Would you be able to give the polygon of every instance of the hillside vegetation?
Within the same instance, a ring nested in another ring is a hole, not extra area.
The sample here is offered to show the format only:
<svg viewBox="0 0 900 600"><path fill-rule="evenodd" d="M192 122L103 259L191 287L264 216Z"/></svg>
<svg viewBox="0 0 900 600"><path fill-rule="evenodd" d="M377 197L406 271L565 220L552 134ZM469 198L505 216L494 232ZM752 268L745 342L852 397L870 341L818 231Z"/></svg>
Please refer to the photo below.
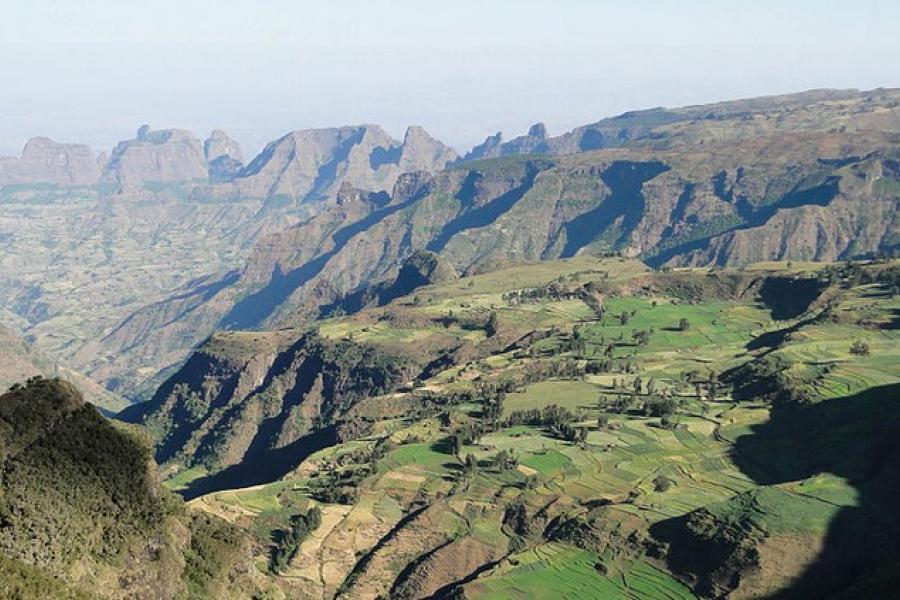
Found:
<svg viewBox="0 0 900 600"><path fill-rule="evenodd" d="M128 598L152 600L174 598L246 598L267 586L242 564L248 559L246 536L220 519L186 510L181 499L160 486L149 446L141 431L105 420L68 382L36 377L0 396L0 595L5 598Z"/></svg>
<svg viewBox="0 0 900 600"><path fill-rule="evenodd" d="M456 153L414 126L400 142L373 125L289 132L271 143L245 165L238 145L219 130L204 142L187 130L141 128L134 139L122 141L100 165L87 147L34 139L19 158L4 159L0 187L0 319L32 340L37 350L65 367L83 373L130 400L148 398L196 346L217 330L271 328L307 322L344 299L361 296L373 284L391 285L405 261L424 250L438 255L457 273L481 272L515 262L620 252L655 265L738 265L767 260L838 260L896 254L900 241L899 92L880 90L826 90L689 107L628 112L550 138L542 125L502 145L499 140L457 162Z"/></svg>
<svg viewBox="0 0 900 600"><path fill-rule="evenodd" d="M342 298L363 296L373 283L390 286L407 260L423 250L439 255L457 274L484 272L506 264L617 252L640 259L653 266L740 265L769 260L822 261L896 254L900 249L900 164L896 91L834 99L811 96L808 104L763 102L752 108L711 112L657 127L649 137L557 155L516 155L462 162L437 173L417 172L399 176L393 188L382 193L344 186L335 198L317 203L314 217L258 240L238 273L136 311L103 341L110 358L102 363L105 370L125 368L143 348L158 348L157 356L144 355L149 361L185 354L196 341L220 329L257 329L297 325L328 313Z"/></svg>
<svg viewBox="0 0 900 600"><path fill-rule="evenodd" d="M171 487L192 498L191 506L224 518L255 537L256 566L291 597L382 598L630 598L883 597L891 594L900 562L896 514L898 429L900 293L898 263L758 263L739 269L649 269L639 262L621 258L578 258L520 265L428 286L391 302L294 330L216 335L134 419L150 426ZM301 414L304 434L278 442L292 416ZM175 435L187 409L199 438ZM322 366L310 371L297 356L317 356ZM279 539L298 540L297 552L280 550ZM202 439L242 439L241 445L205 443Z"/></svg>

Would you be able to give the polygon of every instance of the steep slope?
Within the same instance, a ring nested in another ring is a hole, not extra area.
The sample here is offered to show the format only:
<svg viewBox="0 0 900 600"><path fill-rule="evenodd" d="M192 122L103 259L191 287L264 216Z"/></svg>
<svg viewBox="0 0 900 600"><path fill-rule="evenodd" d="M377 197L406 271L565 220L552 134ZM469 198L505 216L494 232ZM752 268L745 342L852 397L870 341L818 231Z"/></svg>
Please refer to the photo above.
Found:
<svg viewBox="0 0 900 600"><path fill-rule="evenodd" d="M319 311L325 314L332 314L336 312L353 313L372 305L382 306L397 298L410 294L420 287L450 282L457 279L458 275L454 268L440 255L426 250L418 250L405 260L398 271L395 279L370 286L350 295L341 298L331 306L322 307Z"/></svg>
<svg viewBox="0 0 900 600"><path fill-rule="evenodd" d="M164 188L131 190L111 197L91 188L44 188L36 185L0 189L4 209L0 219L0 306L4 320L30 338L36 350L60 365L84 373L128 394L128 378L121 372L110 372L103 358L102 339L124 319L145 305L212 285L240 267L257 237L279 230L303 217L296 211L262 211L264 199L223 202L188 202L185 190L175 183Z"/></svg>
<svg viewBox="0 0 900 600"><path fill-rule="evenodd" d="M828 260L895 252L898 245L898 91L822 91L693 107L641 111L602 121L554 139L542 127L483 154L500 158L459 163L438 173L456 154L414 126L400 143L375 126L298 131L273 142L247 166L239 167L238 149L225 135L213 134L204 149L192 134L144 129L138 139L123 143L105 172L114 182L130 173L133 186L63 187L44 184L4 186L0 194L5 209L0 222L0 304L42 353L131 397L158 383L196 344L217 329L302 322L375 284L389 285L408 256L421 249L439 254L457 273L474 272L506 262L609 252L638 256L653 266L732 264L775 258ZM363 200L337 199L345 183Z"/></svg>
<svg viewBox="0 0 900 600"><path fill-rule="evenodd" d="M391 189L397 177L404 172L414 170L439 170L457 158L454 151L432 138L421 127L409 127L403 142L396 141L377 125L362 126L294 131L268 144L258 156L239 172L229 184L195 192L201 195L209 194L219 197L260 197L300 202L326 199L334 196L344 182L358 188L375 191Z"/></svg>
<svg viewBox="0 0 900 600"><path fill-rule="evenodd" d="M139 187L147 183L156 184L198 181L206 180L208 167L200 140L189 131L177 129L153 130L146 124L138 129L135 139L119 142L103 169L100 182L118 192Z"/></svg>
<svg viewBox="0 0 900 600"><path fill-rule="evenodd" d="M401 171L419 168L438 169L457 156L418 127L410 127L402 144L375 127L297 132L273 144L248 167L243 167L240 147L222 131L214 131L202 146L192 133L181 130L152 130L144 125L134 139L120 143L100 175L95 163L92 175L65 176L47 169L48 153L66 153L68 163L84 148L55 145L39 140L30 143L24 158L2 163L18 165L0 185L0 199L5 207L0 223L0 308L8 311L10 322L35 340L36 348L62 365L86 373L126 396L139 394L142 384L160 369L183 359L163 344L144 343L137 332L118 345L123 332L139 331L141 319L129 317L145 305L181 297L184 304L206 300L236 279L238 270L257 239L276 232L331 206L344 180L357 180L369 187L390 186ZM207 323L195 324L181 307L168 320L182 322L181 342L195 343L191 330L211 330L221 313ZM284 191L318 198L322 204L284 201ZM139 358L119 367L121 347L134 350Z"/></svg>
<svg viewBox="0 0 900 600"><path fill-rule="evenodd" d="M344 309L359 305L374 281L380 288L391 284L404 260L422 248L437 254L460 274L511 261L538 260L613 252L639 257L651 265L726 265L773 259L828 260L896 252L900 238L900 177L897 170L896 133L854 132L780 134L733 143L710 143L688 150L619 149L595 151L550 159L515 157L463 163L437 174L416 173L400 177L391 196L354 194L345 194L342 203L324 203L316 216L260 241L237 278L209 297L198 293L169 300L136 313L107 342L128 354L133 339L140 335L172 361L188 351L187 323L199 338L221 327L237 329L300 323L335 308L347 297Z"/></svg>
<svg viewBox="0 0 900 600"><path fill-rule="evenodd" d="M0 324L0 390L5 390L14 384L36 376L56 377L76 385L84 394L86 399L94 405L112 413L117 412L129 404L126 401L107 390L95 382L76 372L63 368L38 352L15 331Z"/></svg>
<svg viewBox="0 0 900 600"><path fill-rule="evenodd" d="M277 360L274 339L303 339L303 348L334 343L343 357L355 345L379 353L405 347L409 356L435 356L410 384L360 395L333 416L337 435L329 440L300 437L278 479L265 484L274 453L243 457L245 473L267 472L251 489L226 489L192 500L192 506L232 518L261 541L260 564L269 554L288 516L317 509L316 529L272 578L297 598L514 598L541 597L687 599L696 598L890 598L900 565L896 509L899 420L893 415L900 383L897 367L900 266L896 260L845 264L767 262L739 268L652 271L635 259L581 257L536 262L425 286L387 305L315 323L315 337L291 330L218 334L191 359L166 392L147 407L148 425L163 417L166 431L177 432L180 415L198 407L193 428L223 428L214 404L250 401L245 391L297 398L295 393L275 393L273 382L295 370L300 377L317 369ZM195 468L177 471L172 482L191 496L211 481ZM170 433L158 438L157 452L186 447L168 466L189 466L194 450ZM235 419L234 430L269 436L259 421ZM205 461L229 456L231 445L202 447ZM268 403L283 415L286 407L273 397Z"/></svg>
<svg viewBox="0 0 900 600"><path fill-rule="evenodd" d="M516 139L520 144L503 144L500 154L486 153L485 157L513 154L535 154L563 155L605 148L645 146L659 149L720 141L737 141L769 136L779 132L876 130L897 132L899 127L894 114L900 94L897 89L877 89L868 91L823 89L783 95L745 99L678 108L656 108L629 112L580 127L559 136L545 139L542 143L522 143L534 139L535 125L528 135ZM493 141L486 146L497 145Z"/></svg>
<svg viewBox="0 0 900 600"><path fill-rule="evenodd" d="M243 155L239 144L221 130L217 129L212 132L209 138L204 141L204 155L209 167L209 180L214 183L228 181L234 178L240 171L243 166Z"/></svg>
<svg viewBox="0 0 900 600"><path fill-rule="evenodd" d="M156 459L173 474L191 468L205 476L192 482L184 493L189 497L224 488L246 486L276 479L297 466L306 456L341 439L351 439L366 429L366 421L347 415L373 398L407 385L433 362L455 351L478 352L477 348L461 339L462 327L436 328L437 323L425 318L406 325L424 329L414 342L370 344L364 339L345 338L312 330L281 330L273 332L233 332L217 334L204 343L149 401L125 409L117 418L146 427L157 446ZM487 327L487 315L466 325L471 329ZM491 349L502 341L503 335L479 345ZM390 323L396 314L387 308L380 317Z"/></svg>
<svg viewBox="0 0 900 600"><path fill-rule="evenodd" d="M225 524L209 517L187 513L178 499L159 486L149 450L137 433L108 422L82 400L74 386L58 380L33 379L0 397L0 551L4 590L21 589L55 579L59 598L79 593L85 597L166 599L170 598L243 597L259 588L242 563L248 550L245 537Z"/></svg>

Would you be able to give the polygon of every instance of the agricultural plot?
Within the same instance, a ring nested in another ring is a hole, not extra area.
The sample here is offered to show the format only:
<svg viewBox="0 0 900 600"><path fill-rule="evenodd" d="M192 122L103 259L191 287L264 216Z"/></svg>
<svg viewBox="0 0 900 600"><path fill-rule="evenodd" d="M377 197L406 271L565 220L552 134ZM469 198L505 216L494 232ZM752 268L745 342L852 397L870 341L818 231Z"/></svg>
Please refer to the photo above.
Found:
<svg viewBox="0 0 900 600"><path fill-rule="evenodd" d="M285 480L251 490L237 490L199 499L196 505L263 532L276 530L291 514L315 502L329 515L328 526L304 547L311 554L294 564L292 584L310 595L349 598L401 590L462 587L468 599L584 598L673 599L697 597L685 584L694 576L666 563L667 534L699 515L717 527L738 529L760 548L761 565L743 580L742 594L768 593L800 576L784 569L804 569L825 544L831 527L853 510L868 514L881 492L862 490L855 479L871 451L866 438L900 383L900 301L878 284L835 289L828 300L788 319L774 320L770 308L754 297L714 297L693 301L653 288L653 276L632 260L580 258L525 266L417 290L420 302L399 298L388 308L433 324L424 329L396 327L378 311L322 323L323 334L373 344L415 343L445 335L457 344L486 345L492 350L481 356L474 350L403 391L365 400L370 409L356 412L371 422L363 436L313 454ZM316 499L315 478L325 471L338 473L335 484L354 488L342 502ZM436 323L451 313L461 319L495 313L500 333ZM556 297L560 286L592 283L602 291L602 317L592 297ZM477 561L459 573L438 564L458 548L478 548ZM422 538L416 524L439 506L451 530ZM768 555L774 543L803 545L807 554L779 563ZM459 399L417 412L422 393ZM771 273L787 267L767 264L747 269L752 273ZM708 272L683 272L708 283ZM171 481L175 487L192 475L186 472ZM739 387L728 377L743 373ZM381 416L391 406L408 407ZM626 282L628 293L615 291Z"/></svg>
<svg viewBox="0 0 900 600"><path fill-rule="evenodd" d="M554 544L547 544L509 558L509 562L498 568L475 584L467 587L467 594L482 600L507 600L522 599L549 600L559 598L591 600L600 598L614 600L677 600L694 598L689 589L662 571L646 563L639 561L624 566L623 570L607 567L602 558L595 553Z"/></svg>

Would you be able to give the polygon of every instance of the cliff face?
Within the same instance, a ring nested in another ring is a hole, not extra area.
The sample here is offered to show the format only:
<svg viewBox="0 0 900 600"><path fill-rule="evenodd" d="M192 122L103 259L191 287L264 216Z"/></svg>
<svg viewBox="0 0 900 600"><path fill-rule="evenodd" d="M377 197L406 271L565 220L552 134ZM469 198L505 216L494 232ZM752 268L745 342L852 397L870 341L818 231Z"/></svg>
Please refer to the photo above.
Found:
<svg viewBox="0 0 900 600"><path fill-rule="evenodd" d="M847 134L837 132L779 135L732 144L703 145L690 151L627 149L595 151L547 160L511 157L462 165L435 175L413 174L400 177L391 196L344 193L340 202L325 203L317 215L282 232L261 238L237 279L208 298L199 294L178 297L140 311L109 340L111 347L127 350L135 336L145 336L174 357L189 350L184 337L187 323L203 336L220 327L241 329L299 323L348 298L348 306L363 306L368 285L390 286L403 262L418 249L433 252L457 272L476 272L486 265L616 251L641 258L651 265L722 265L774 259L833 260L879 252L894 252L898 246L900 201L893 134L874 132Z"/></svg>
<svg viewBox="0 0 900 600"><path fill-rule="evenodd" d="M213 489L246 485L277 478L301 462L305 456L337 439L336 426L351 407L369 397L386 393L416 375L416 363L407 356L343 340L329 340L312 332L241 332L216 334L194 353L184 366L161 386L152 400L125 410L118 418L147 427L157 448L156 460L173 469L201 466L211 474L205 480L197 481L185 495L192 497Z"/></svg>
<svg viewBox="0 0 900 600"><path fill-rule="evenodd" d="M223 300L208 301L244 273L234 295L268 280L272 265L312 258L318 249L290 243L291 226L319 212L322 244L338 222L359 220L387 196L362 191L341 193L342 186L356 180L370 189L390 189L400 172L421 168L436 169L457 158L454 152L417 127L410 127L402 143L392 139L377 126L297 132L275 142L247 168L239 145L221 130L214 131L203 144L189 131L141 129L133 140L121 142L107 162L102 174L91 156L92 173L64 178L38 159L49 152L44 141L30 142L23 159L3 159L0 192L5 209L0 218L0 308L10 312L9 323L34 340L35 347L61 365L86 373L121 393L133 396L159 365L173 365L183 359L180 340L193 339L194 331L211 331L230 308ZM168 313L170 327L161 337L146 328L156 322L142 317L141 308L150 305L156 318ZM131 370L137 355L153 372ZM246 268L241 268L257 241L261 244ZM138 353L123 359L118 353L125 347ZM54 152L75 152L70 147L56 144Z"/></svg>
<svg viewBox="0 0 900 600"><path fill-rule="evenodd" d="M229 181L237 175L243 166L243 155L239 144L222 131L217 129L213 131L204 143L204 155L209 167L209 180L214 183Z"/></svg>
<svg viewBox="0 0 900 600"><path fill-rule="evenodd" d="M127 394L182 360L192 346L218 328L241 328L299 322L374 284L391 284L404 261L419 249L439 254L456 272L474 272L493 264L613 251L639 257L654 266L732 264L775 258L829 260L896 250L898 246L898 91L877 90L869 92L821 91L684 108L636 111L549 138L543 125L507 143L492 137L478 155L498 157L452 163L456 154L414 126L399 143L375 125L296 131L276 140L247 165L241 166L240 149L224 134L215 131L204 145L187 132L142 130L135 140L122 143L103 173L120 192L113 200L97 190L3 188L5 212L0 218L0 301L41 351ZM51 284L70 281L70 289Z"/></svg>
<svg viewBox="0 0 900 600"><path fill-rule="evenodd" d="M198 192L227 197L261 197L286 199L297 202L320 200L333 197L345 182L355 187L374 191L391 189L400 173L414 170L439 170L458 157L453 150L432 138L420 127L409 127L403 142L398 142L376 125L294 131L268 144L258 156L239 172L229 184Z"/></svg>
<svg viewBox="0 0 900 600"><path fill-rule="evenodd" d="M178 182L186 182L206 179L208 166L200 140L189 131L177 129L153 130L147 125L143 125L138 131L134 139L120 142L114 150L102 173L101 183L112 186L118 191L140 186L147 182L157 183Z"/></svg>
<svg viewBox="0 0 900 600"><path fill-rule="evenodd" d="M100 173L97 156L88 146L77 144L62 144L45 137L36 137L27 142L20 158L0 157L0 185L32 184L36 183L66 185L92 185L98 180Z"/></svg>
<svg viewBox="0 0 900 600"><path fill-rule="evenodd" d="M644 146L659 149L714 142L739 141L768 136L779 132L822 131L898 131L898 124L893 116L899 94L897 89L880 89L868 91L823 89L791 94L746 99L677 108L656 108L629 112L576 128L559 136L549 138L538 144L520 144L521 150L516 150L512 143L503 145L505 153L561 155L607 148ZM533 139L532 132L518 140Z"/></svg>

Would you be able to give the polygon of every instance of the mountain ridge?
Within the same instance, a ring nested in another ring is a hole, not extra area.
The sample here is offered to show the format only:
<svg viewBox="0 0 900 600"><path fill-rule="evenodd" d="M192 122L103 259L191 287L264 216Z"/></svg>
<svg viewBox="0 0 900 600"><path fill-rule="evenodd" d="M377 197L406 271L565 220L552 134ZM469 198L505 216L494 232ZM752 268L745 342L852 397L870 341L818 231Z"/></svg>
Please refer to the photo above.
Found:
<svg viewBox="0 0 900 600"><path fill-rule="evenodd" d="M224 134L211 134L205 145L186 131L145 129L122 148L107 176L139 183L118 189L5 185L0 192L11 215L0 223L0 241L8 251L0 259L0 297L15 326L34 339L37 349L133 398L186 357L187 350L217 328L300 322L370 285L390 282L406 258L421 248L439 252L457 272L476 272L485 265L609 251L640 257L655 266L738 264L773 258L829 260L894 252L900 243L896 213L898 91L821 90L792 95L725 102L712 105L628 112L551 138L539 125L493 159L463 160L415 126L399 142L374 125L289 132L245 165L238 146ZM156 169L154 161L184 153L191 157L185 167ZM639 183L631 177L658 162L668 168ZM50 275L74 282L71 293L47 284ZM148 160L153 181L134 177ZM77 303L102 305L103 310L83 312ZM91 272L110 279L108 286Z"/></svg>

